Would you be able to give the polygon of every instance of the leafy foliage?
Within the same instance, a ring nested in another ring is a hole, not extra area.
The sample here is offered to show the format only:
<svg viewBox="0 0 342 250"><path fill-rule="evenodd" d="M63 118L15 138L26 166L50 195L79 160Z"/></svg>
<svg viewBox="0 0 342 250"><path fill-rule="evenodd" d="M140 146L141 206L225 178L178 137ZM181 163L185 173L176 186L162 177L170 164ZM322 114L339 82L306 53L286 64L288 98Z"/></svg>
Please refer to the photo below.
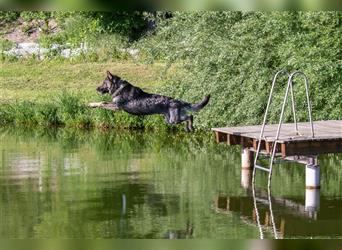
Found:
<svg viewBox="0 0 342 250"><path fill-rule="evenodd" d="M18 20L17 19L20 15L20 13L16 11L0 11L0 24L3 24L11 22Z"/></svg>
<svg viewBox="0 0 342 250"><path fill-rule="evenodd" d="M49 59L60 57L62 49L75 48L81 48L82 52L83 60L92 61L105 61L115 59L126 59L129 55L125 50L129 45L129 43L138 39L144 34L148 27L147 13L139 11L120 12L78 11L63 12L59 11L23 11L19 12L9 11L0 11L0 23L16 25L20 24L21 31L29 37L32 31L40 30L39 39L40 45L50 50L45 57ZM58 44L58 49L55 48Z"/></svg>
<svg viewBox="0 0 342 250"><path fill-rule="evenodd" d="M197 121L204 127L232 124L256 124L261 123L273 75L280 69L285 68L289 71L299 70L304 72L310 80L310 91L313 109L313 116L315 120L326 119L339 119L342 115L342 103L340 99L342 92L341 60L342 56L342 13L338 12L185 12L173 12L173 18L159 18L156 35L146 39L140 47L145 55L155 59L165 59L171 63L180 61L184 70L173 76L172 83L161 89L171 95L190 101L199 101L205 94L212 93L212 100L205 109L199 113ZM307 119L305 104L305 89L302 80L298 78L295 82L295 91L299 120ZM283 98L286 79L282 78L279 82L271 110L270 119L273 123L278 121L280 106ZM286 112L285 120L291 120L291 114L289 108Z"/></svg>
<svg viewBox="0 0 342 250"><path fill-rule="evenodd" d="M116 34L114 35L124 38L121 40L134 40L139 38L146 28L147 22L145 18L145 14L142 12L97 12L93 11L87 12L73 11L75 12L48 12L58 23L61 30L57 35L49 37L52 39L61 40L74 46L78 46L82 43L87 42L93 42L103 34L110 35Z"/></svg>
<svg viewBox="0 0 342 250"><path fill-rule="evenodd" d="M53 15L53 12L43 11L24 11L20 12L20 17L25 21L30 22L28 21L39 20L46 20L50 19Z"/></svg>

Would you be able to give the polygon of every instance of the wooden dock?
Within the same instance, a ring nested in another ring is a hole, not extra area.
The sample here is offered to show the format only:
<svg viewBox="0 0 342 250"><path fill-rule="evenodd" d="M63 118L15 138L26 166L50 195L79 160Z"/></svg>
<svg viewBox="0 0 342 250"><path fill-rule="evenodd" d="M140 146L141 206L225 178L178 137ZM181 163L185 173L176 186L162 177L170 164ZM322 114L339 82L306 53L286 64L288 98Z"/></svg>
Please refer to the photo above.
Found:
<svg viewBox="0 0 342 250"><path fill-rule="evenodd" d="M342 120L329 120L327 121L314 121L313 123L315 135L313 139L311 135L311 127L309 122L297 123L298 127L299 135L295 134L295 123L286 123L282 124L276 150L276 153L281 155L284 158L290 156L298 156L315 155L329 153L338 153L342 152ZM257 125L255 126L227 127L211 129L215 132L217 143L225 142L229 145L240 145L244 148L249 148L252 150L256 151L260 133L261 125ZM270 154L276 135L278 124L265 125L264 136L261 140L261 149L260 153L265 154Z"/></svg>

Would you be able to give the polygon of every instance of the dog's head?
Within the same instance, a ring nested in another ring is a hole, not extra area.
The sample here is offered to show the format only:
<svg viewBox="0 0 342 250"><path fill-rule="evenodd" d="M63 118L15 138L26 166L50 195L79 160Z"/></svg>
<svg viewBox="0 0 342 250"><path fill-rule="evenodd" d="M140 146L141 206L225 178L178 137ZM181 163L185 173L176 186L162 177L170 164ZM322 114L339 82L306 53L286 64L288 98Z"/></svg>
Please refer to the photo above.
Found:
<svg viewBox="0 0 342 250"><path fill-rule="evenodd" d="M101 94L110 93L108 94L112 94L116 91L115 90L119 88L121 80L121 78L115 75L112 75L108 70L107 72L107 76L103 82L102 85L96 88L97 92L98 92Z"/></svg>

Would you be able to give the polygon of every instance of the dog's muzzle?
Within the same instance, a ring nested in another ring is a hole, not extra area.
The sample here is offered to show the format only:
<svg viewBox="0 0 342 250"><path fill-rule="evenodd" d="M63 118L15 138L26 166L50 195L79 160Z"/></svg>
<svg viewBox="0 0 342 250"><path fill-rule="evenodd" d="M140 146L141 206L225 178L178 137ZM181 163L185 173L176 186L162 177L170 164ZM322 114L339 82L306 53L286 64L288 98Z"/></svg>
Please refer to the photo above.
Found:
<svg viewBox="0 0 342 250"><path fill-rule="evenodd" d="M96 90L98 92L101 94L104 94L108 92L108 90L101 87L97 87Z"/></svg>

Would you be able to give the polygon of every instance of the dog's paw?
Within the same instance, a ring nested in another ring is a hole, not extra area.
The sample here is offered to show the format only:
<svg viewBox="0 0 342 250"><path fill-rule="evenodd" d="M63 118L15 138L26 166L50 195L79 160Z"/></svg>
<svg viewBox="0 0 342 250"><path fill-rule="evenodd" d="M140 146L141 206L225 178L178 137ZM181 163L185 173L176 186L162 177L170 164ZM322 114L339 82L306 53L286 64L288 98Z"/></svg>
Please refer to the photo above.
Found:
<svg viewBox="0 0 342 250"><path fill-rule="evenodd" d="M88 107L93 108L94 108L98 107L98 103L90 103L89 102Z"/></svg>
<svg viewBox="0 0 342 250"><path fill-rule="evenodd" d="M94 108L103 107L108 103L106 102L96 102L92 103L90 103L89 102L88 107Z"/></svg>

